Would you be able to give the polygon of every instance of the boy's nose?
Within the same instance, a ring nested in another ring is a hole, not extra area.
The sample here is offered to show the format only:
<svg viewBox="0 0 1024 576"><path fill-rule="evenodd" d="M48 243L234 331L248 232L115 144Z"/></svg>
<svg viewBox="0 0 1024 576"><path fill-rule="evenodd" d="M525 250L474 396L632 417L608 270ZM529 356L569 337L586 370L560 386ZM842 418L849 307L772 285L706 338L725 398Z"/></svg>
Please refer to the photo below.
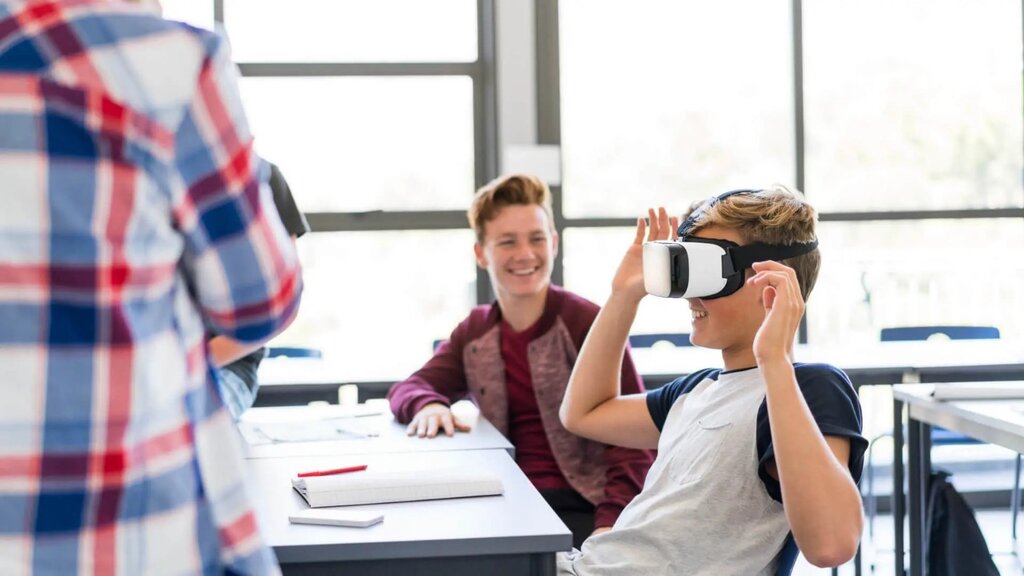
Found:
<svg viewBox="0 0 1024 576"><path fill-rule="evenodd" d="M517 259L532 259L534 256L534 252L529 244L530 243L522 243L517 245L515 255Z"/></svg>

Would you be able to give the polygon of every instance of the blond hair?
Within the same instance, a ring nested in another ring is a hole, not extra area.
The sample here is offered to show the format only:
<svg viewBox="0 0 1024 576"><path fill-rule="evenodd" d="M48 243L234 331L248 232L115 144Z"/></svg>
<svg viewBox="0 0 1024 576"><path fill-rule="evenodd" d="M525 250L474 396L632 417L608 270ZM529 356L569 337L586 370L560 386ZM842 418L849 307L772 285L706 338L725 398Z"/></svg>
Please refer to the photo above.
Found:
<svg viewBox="0 0 1024 576"><path fill-rule="evenodd" d="M537 177L523 174L512 174L495 179L478 190L467 213L469 224L474 231L478 242L483 243L486 223L496 218L502 208L512 205L535 205L541 207L547 215L549 227L553 232L554 224L550 191L547 185Z"/></svg>
<svg viewBox="0 0 1024 576"><path fill-rule="evenodd" d="M759 191L728 196L701 211L686 233L691 234L703 228L717 226L736 231L745 243L757 242L772 245L787 245L810 242L816 239L817 213L800 192L777 184ZM779 261L795 270L803 299L807 300L815 284L820 269L821 257L817 249L809 253ZM710 201L702 200L693 204L683 216L683 220Z"/></svg>

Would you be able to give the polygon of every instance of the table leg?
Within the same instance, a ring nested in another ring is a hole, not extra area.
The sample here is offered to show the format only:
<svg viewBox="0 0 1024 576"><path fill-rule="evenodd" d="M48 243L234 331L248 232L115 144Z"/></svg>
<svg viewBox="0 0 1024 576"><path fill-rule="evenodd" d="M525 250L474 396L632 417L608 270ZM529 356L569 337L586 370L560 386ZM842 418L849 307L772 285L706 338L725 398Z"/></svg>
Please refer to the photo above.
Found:
<svg viewBox="0 0 1024 576"><path fill-rule="evenodd" d="M911 576L923 576L925 559L925 537L924 533L925 523L925 505L927 485L927 479L930 474L930 458L927 452L929 444L925 438L930 435L930 427L914 419L908 413L908 454L909 470L910 564L910 570Z"/></svg>
<svg viewBox="0 0 1024 576"><path fill-rule="evenodd" d="M556 559L556 555L548 552L543 554L535 554L531 555L531 563L530 572L532 576L555 576L557 572Z"/></svg>
<svg viewBox="0 0 1024 576"><path fill-rule="evenodd" d="M904 472L903 449L904 445L903 418L904 403L899 400L894 400L894 411L893 436L894 440L893 457L893 480L892 503L895 539L894 572L896 576L904 576L905 572L904 545L905 541L904 534L905 505L904 494Z"/></svg>

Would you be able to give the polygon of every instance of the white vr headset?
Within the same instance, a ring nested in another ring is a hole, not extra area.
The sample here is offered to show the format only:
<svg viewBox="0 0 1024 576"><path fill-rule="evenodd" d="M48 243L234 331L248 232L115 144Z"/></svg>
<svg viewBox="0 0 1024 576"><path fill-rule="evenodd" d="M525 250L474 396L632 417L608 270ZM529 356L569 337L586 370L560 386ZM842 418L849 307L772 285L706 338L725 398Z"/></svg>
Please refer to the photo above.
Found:
<svg viewBox="0 0 1024 576"><path fill-rule="evenodd" d="M647 242L643 246L643 272L645 289L649 294L661 297L714 299L730 295L741 288L745 280L744 271L755 262L786 259L809 253L817 248L817 240L806 243L786 245L774 245L755 243L741 246L733 242L725 240L692 237L687 234L699 217L712 206L723 199L736 194L754 194L757 190L738 190L725 193L711 199L693 212L679 228L678 233L679 240Z"/></svg>

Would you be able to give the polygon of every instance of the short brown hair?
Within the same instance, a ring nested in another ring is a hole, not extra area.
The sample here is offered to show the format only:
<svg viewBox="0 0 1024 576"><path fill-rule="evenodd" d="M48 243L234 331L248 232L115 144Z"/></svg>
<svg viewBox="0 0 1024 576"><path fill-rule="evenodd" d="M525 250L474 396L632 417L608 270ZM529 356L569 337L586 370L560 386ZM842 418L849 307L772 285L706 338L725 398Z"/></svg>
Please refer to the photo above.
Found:
<svg viewBox="0 0 1024 576"><path fill-rule="evenodd" d="M817 213L800 192L776 184L755 193L732 195L718 202L701 213L687 232L691 234L705 227L718 226L737 231L745 243L759 242L774 245L787 245L810 242L816 239ZM820 268L821 258L819 249L815 249L810 253L782 260L781 263L795 270L803 299L807 300L815 284ZM705 204L707 199L693 204L683 216L684 220L695 210Z"/></svg>
<svg viewBox="0 0 1024 576"><path fill-rule="evenodd" d="M483 243L486 223L494 219L502 208L512 205L536 205L544 210L548 218L549 226L553 232L554 224L550 191L547 185L537 177L523 174L512 174L497 178L478 190L467 213L469 224L474 231L478 242Z"/></svg>

